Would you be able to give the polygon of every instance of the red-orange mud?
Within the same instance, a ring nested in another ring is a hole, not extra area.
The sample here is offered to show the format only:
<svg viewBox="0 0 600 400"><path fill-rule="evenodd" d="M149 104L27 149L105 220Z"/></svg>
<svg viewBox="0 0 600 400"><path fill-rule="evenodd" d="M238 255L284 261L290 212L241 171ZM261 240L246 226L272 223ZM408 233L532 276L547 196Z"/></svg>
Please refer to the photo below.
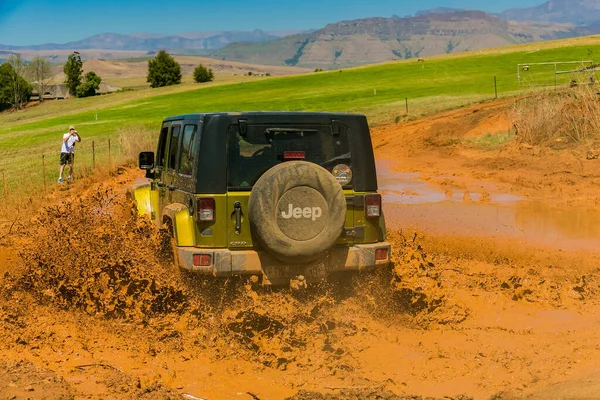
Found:
<svg viewBox="0 0 600 400"><path fill-rule="evenodd" d="M361 275L340 285L316 288L298 297L285 291L254 291L242 282L209 283L175 279L168 259L158 249L169 247L160 234L133 216L123 188L143 174L130 168L105 179L90 179L60 188L48 197L49 209L36 211L32 221L15 225L10 234L0 234L0 398L180 399L186 394L205 399L414 399L424 397L465 399L560 398L597 398L600 388L600 260L597 206L600 160L586 160L581 147L553 150L510 146L485 152L454 139L510 129L509 101L458 110L421 121L375 128L373 134L393 251L394 268L376 275Z"/></svg>

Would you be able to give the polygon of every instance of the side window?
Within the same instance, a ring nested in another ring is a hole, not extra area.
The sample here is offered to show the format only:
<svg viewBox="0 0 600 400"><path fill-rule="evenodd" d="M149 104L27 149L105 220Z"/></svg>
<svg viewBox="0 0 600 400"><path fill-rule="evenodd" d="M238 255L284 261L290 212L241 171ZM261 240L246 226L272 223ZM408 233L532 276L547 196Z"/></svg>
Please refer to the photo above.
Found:
<svg viewBox="0 0 600 400"><path fill-rule="evenodd" d="M197 125L185 125L183 132L182 142L182 146L180 154L179 165L179 170L180 174L188 175L192 175L195 156L195 140L197 129Z"/></svg>
<svg viewBox="0 0 600 400"><path fill-rule="evenodd" d="M180 130L181 126L179 125L174 125L171 130L171 134L169 150L168 163L168 168L176 170L177 168L176 162L179 149Z"/></svg>
<svg viewBox="0 0 600 400"><path fill-rule="evenodd" d="M157 151L156 162L156 166L159 167L164 167L165 163L165 152L167 141L168 131L168 127L163 127L160 134L158 150Z"/></svg>

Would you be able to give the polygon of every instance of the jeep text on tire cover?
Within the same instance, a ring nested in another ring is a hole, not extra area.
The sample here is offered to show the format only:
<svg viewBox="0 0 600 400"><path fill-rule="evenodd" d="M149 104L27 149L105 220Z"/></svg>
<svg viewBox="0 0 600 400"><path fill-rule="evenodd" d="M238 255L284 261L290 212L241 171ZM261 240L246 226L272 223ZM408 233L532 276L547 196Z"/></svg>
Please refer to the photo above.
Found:
<svg viewBox="0 0 600 400"><path fill-rule="evenodd" d="M377 192L376 170L368 125L364 115L336 113L253 112L249 113L211 113L183 115L164 119L160 133L156 153L141 153L139 166L146 170L151 183L136 188L134 193L140 213L147 214L160 226L168 226L173 238L173 246L179 267L198 273L221 276L245 274L258 275L265 284L284 283L295 275L324 278L331 272L368 269L389 264L389 245L385 240L385 226L380 196Z"/></svg>
<svg viewBox="0 0 600 400"><path fill-rule="evenodd" d="M318 218L322 216L322 209L319 207L308 207L302 208L298 207L294 208L294 207L290 202L288 212L282 211L281 213L282 217L286 219L294 218L298 219L301 218L312 219L314 222Z"/></svg>

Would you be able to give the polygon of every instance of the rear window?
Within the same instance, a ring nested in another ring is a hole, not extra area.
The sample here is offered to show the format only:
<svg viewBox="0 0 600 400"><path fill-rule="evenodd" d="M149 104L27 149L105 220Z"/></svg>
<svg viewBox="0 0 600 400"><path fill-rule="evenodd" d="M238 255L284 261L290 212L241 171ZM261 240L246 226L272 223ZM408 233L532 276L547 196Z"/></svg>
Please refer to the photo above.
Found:
<svg viewBox="0 0 600 400"><path fill-rule="evenodd" d="M197 129L197 125L185 125L183 132L182 143L182 147L180 152L179 167L179 173L185 175L192 175L195 156L195 137Z"/></svg>
<svg viewBox="0 0 600 400"><path fill-rule="evenodd" d="M274 166L285 161L286 157L302 158L306 161L315 163L322 166L331 172L333 168L341 164L351 166L351 156L349 147L347 130L344 126L340 126L340 134L333 135L331 125L294 125L286 126L264 125L248 125L246 135L240 135L237 125L231 127L229 134L228 153L228 189L233 190L247 190L252 187L262 174ZM351 181L347 186L352 187Z"/></svg>

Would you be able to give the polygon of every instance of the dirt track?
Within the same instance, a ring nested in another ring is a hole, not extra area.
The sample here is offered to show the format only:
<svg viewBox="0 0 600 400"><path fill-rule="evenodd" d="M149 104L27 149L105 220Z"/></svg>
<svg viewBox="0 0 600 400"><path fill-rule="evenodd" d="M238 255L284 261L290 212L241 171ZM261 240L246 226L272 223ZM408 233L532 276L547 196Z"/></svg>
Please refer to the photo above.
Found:
<svg viewBox="0 0 600 400"><path fill-rule="evenodd" d="M210 296L202 282L172 281L169 260L161 256L162 237L145 222L134 217L121 188L141 175L131 169L102 183L79 182L54 195L53 206L38 214L30 225L19 226L0 240L0 398L182 398L186 394L208 399L344 399L448 397L459 399L520 398L596 398L600 392L600 319L600 278L597 227L572 223L573 214L593 218L598 196L599 160L586 161L580 148L552 150L513 146L484 151L454 140L507 129L510 122L505 102L464 109L422 121L376 128L373 134L382 180L395 263L394 270L356 278L344 285L318 287L298 298L284 291L255 293L242 282L227 282ZM532 213L532 204L541 204L543 212Z"/></svg>

